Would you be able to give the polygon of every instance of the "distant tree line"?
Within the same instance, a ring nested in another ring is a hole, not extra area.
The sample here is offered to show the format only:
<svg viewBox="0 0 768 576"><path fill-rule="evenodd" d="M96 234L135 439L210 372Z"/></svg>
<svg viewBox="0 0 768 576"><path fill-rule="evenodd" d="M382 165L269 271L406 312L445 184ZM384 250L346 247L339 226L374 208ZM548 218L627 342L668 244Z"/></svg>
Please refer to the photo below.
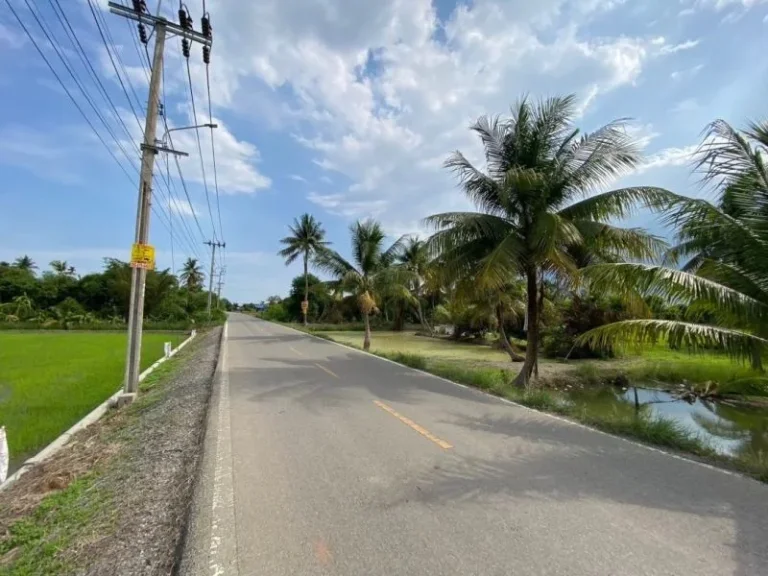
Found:
<svg viewBox="0 0 768 576"><path fill-rule="evenodd" d="M28 256L24 255L11 262L0 262L0 321L6 325L29 324L52 328L69 328L78 326L102 324L119 325L127 322L130 290L131 269L128 263L112 258L105 258L103 271L79 276L74 267L63 261L55 260L49 263L49 269L40 272L37 264ZM205 276L197 260L189 258L177 276L168 269L147 272L144 313L146 321L151 322L193 325L208 321L206 312L208 293L204 289ZM220 321L231 304L224 299L219 302L214 293L212 319Z"/></svg>

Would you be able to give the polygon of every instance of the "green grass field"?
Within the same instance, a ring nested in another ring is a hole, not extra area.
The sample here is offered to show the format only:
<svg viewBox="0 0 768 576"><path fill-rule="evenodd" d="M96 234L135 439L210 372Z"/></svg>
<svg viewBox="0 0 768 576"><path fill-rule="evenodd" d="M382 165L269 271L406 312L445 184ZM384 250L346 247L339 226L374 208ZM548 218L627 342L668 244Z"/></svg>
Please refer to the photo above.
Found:
<svg viewBox="0 0 768 576"><path fill-rule="evenodd" d="M12 469L50 442L120 388L124 368L126 340L126 333L82 332L0 332L0 426L5 426L7 430ZM162 356L164 342L171 341L175 347L188 336L180 332L145 332L142 344L142 370Z"/></svg>
<svg viewBox="0 0 768 576"><path fill-rule="evenodd" d="M433 338L422 336L418 336L413 332L392 332L378 331L371 334L371 350L375 352L388 353L395 353L400 352L418 354L432 358L445 360L498 361L503 362L508 360L508 355L502 350L498 350L486 345L452 341L445 338ZM321 333L328 336L338 342L362 348L363 340L363 333L354 331L340 332L325 331Z"/></svg>
<svg viewBox="0 0 768 576"><path fill-rule="evenodd" d="M651 384L655 381L666 383L687 381L692 383L717 382L722 393L757 395L768 395L766 375L754 371L748 366L733 361L725 355L712 353L689 354L684 351L671 350L662 343L641 349L631 348L624 351L621 357L607 360L574 360L566 362L544 358L540 358L540 371L543 378L560 381L572 378L590 382L622 373L635 382ZM458 342L444 338L433 338L418 336L413 332L373 332L371 338L371 352L386 355L401 354L415 354L426 358L428 362L437 362L484 367L503 367L516 372L521 364L511 364L506 353L489 345ZM363 335L356 331L324 331L320 335L326 335L335 341L356 347L362 347Z"/></svg>

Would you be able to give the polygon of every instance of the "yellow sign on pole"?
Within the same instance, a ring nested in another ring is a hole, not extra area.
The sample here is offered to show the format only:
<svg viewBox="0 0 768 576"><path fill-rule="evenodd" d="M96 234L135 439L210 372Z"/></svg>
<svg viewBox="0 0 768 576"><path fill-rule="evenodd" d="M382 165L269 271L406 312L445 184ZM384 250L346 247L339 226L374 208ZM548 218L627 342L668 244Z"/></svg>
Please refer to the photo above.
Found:
<svg viewBox="0 0 768 576"><path fill-rule="evenodd" d="M308 310L308 301L304 300L301 303L301 310L303 314L306 314Z"/></svg>
<svg viewBox="0 0 768 576"><path fill-rule="evenodd" d="M155 266L155 247L147 244L137 244L132 245L130 266L133 268L140 268L148 270L154 270Z"/></svg>

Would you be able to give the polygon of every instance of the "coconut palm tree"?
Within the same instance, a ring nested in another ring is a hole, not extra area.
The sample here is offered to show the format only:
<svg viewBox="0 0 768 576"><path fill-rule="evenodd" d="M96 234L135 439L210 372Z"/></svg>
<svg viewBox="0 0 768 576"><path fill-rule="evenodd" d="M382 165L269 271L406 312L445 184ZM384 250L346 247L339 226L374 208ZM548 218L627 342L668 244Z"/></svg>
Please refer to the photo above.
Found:
<svg viewBox="0 0 768 576"><path fill-rule="evenodd" d="M627 131L625 121L615 121L589 134L583 134L573 125L576 109L574 96L548 98L535 104L524 98L512 109L510 118L481 117L471 128L480 138L485 150L486 171L479 169L457 150L444 165L455 173L465 194L476 206L476 212L453 212L434 215L425 221L437 231L430 240L431 251L437 253L457 278L471 273L479 290L501 287L520 274L526 279L528 338L525 363L515 382L519 387L527 384L537 364L539 340L539 286L545 274L572 276L578 267L571 254L576 246L589 246L616 259L626 254L636 258L647 258L656 254L663 246L660 240L640 230L619 228L609 222L625 216L638 206L656 208L669 205L673 196L665 190L651 187L637 187L594 193L640 164L640 145Z"/></svg>
<svg viewBox="0 0 768 576"><path fill-rule="evenodd" d="M409 275L408 282L409 296L406 301L413 305L416 311L419 321L423 328L433 335L433 329L427 320L423 312L422 302L424 287L428 277L433 273L426 242L415 236L405 238L401 252L397 255L396 262Z"/></svg>
<svg viewBox="0 0 768 576"><path fill-rule="evenodd" d="M768 122L750 125L742 134L720 119L709 126L703 143L698 152L695 165L703 174L703 180L721 187L718 205L699 199L680 200L669 213L668 222L679 226L679 242L668 255L671 262L689 255L689 260L682 270L663 266L625 263L589 266L581 272L595 290L611 290L625 295L658 296L688 306L689 318L682 320L641 319L617 322L591 330L582 336L580 342L595 346L605 346L625 342L652 342L665 337L672 346L692 349L721 348L737 358L751 360L753 367L762 368L762 357L768 348L768 164ZM695 320L707 311L715 322L705 323Z"/></svg>
<svg viewBox="0 0 768 576"><path fill-rule="evenodd" d="M305 213L298 219L294 219L293 225L289 227L291 235L280 240L286 247L277 253L285 259L286 266L292 264L300 255L303 259L303 266L305 282L305 295L302 307L304 325L308 325L308 298L309 294L308 273L309 261L325 249L330 243L324 240L326 233L321 224L312 215Z"/></svg>
<svg viewBox="0 0 768 576"><path fill-rule="evenodd" d="M404 237L400 238L387 248L384 248L385 235L379 223L373 220L355 222L350 228L353 260L349 262L337 252L327 249L318 253L315 258L315 265L320 269L332 275L343 291L353 293L356 297L365 322L364 350L370 350L370 314L378 310L377 305L384 297L401 294L407 290L405 283L412 276L393 266L402 248Z"/></svg>
<svg viewBox="0 0 768 576"><path fill-rule="evenodd" d="M189 293L200 290L202 288L205 277L198 260L193 258L188 258L183 266L179 278Z"/></svg>
<svg viewBox="0 0 768 576"><path fill-rule="evenodd" d="M24 256L16 258L14 262L15 267L23 270L32 271L38 268L36 264L28 255L24 255Z"/></svg>

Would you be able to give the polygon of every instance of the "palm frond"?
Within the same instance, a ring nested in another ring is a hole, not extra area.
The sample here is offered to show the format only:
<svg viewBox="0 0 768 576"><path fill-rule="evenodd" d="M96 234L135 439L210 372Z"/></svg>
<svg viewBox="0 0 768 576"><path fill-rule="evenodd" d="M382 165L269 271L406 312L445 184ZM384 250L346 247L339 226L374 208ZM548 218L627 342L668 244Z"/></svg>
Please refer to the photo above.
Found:
<svg viewBox="0 0 768 576"><path fill-rule="evenodd" d="M561 216L573 220L592 220L603 221L616 218L622 219L631 216L641 209L662 210L667 210L681 201L681 197L663 188L642 186L619 189L594 195L558 210Z"/></svg>
<svg viewBox="0 0 768 576"><path fill-rule="evenodd" d="M604 126L593 133L585 135L573 145L570 154L564 157L565 162L561 165L561 177L569 189L582 194L601 187L636 168L641 163L641 148L638 142L627 130L627 120L619 119Z"/></svg>
<svg viewBox="0 0 768 576"><path fill-rule="evenodd" d="M338 252L328 249L319 253L315 256L314 265L320 270L330 275L336 279L342 279L349 271L355 271L355 267L341 256Z"/></svg>
<svg viewBox="0 0 768 576"><path fill-rule="evenodd" d="M737 186L739 190L750 192L756 188L768 192L768 179L763 154L753 149L747 137L754 134L760 142L762 132L759 125L751 125L751 132L745 135L740 133L723 120L716 120L707 127L704 133L704 139L697 152L696 157L695 169L701 173L703 182L718 186L723 182L731 186Z"/></svg>
<svg viewBox="0 0 768 576"><path fill-rule="evenodd" d="M496 214L503 213L503 207L499 201L499 193L500 185L496 180L473 166L469 160L460 152L456 151L444 162L444 167L452 171L458 179L462 189L471 202L479 209L485 212Z"/></svg>
<svg viewBox="0 0 768 576"><path fill-rule="evenodd" d="M636 263L620 263L616 264L600 264L586 267L580 271L581 277L589 283L592 290L622 294L632 294L637 293L647 296L657 296L676 303L704 302L742 318L768 318L768 306L761 302L738 291L711 280L678 270Z"/></svg>
<svg viewBox="0 0 768 576"><path fill-rule="evenodd" d="M599 349L608 349L617 345L642 344L652 344L665 341L675 348L686 348L695 352L703 352L715 349L724 351L733 358L740 360L753 360L768 351L768 340L756 336L742 331L709 325L669 320L642 319L620 321L593 329L580 336L576 340L577 345L584 345Z"/></svg>
<svg viewBox="0 0 768 576"><path fill-rule="evenodd" d="M653 260L659 258L665 251L668 245L662 238L655 236L640 228L621 228L590 220L576 220L572 223L580 233L588 250L612 261L617 261L628 257L633 259L646 260Z"/></svg>

